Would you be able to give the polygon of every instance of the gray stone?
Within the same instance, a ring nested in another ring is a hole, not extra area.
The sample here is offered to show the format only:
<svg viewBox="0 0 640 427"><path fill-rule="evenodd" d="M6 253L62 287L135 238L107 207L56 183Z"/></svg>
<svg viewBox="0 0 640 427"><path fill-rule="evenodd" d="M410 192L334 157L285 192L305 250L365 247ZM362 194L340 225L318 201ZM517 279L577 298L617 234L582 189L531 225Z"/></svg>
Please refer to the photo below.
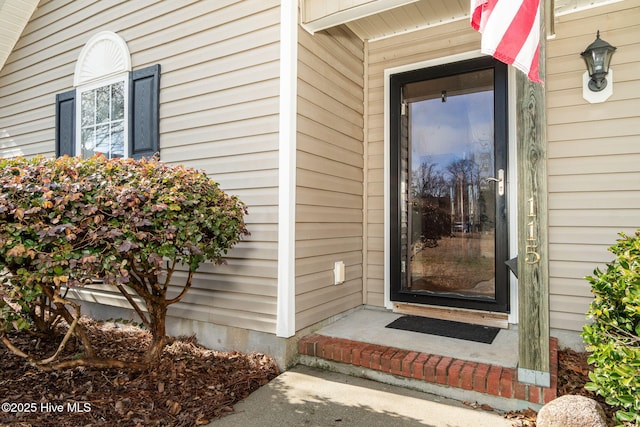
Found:
<svg viewBox="0 0 640 427"><path fill-rule="evenodd" d="M557 398L542 407L537 416L536 425L539 427L607 427L606 416L600 404L594 400L587 397L575 395L566 395Z"/></svg>

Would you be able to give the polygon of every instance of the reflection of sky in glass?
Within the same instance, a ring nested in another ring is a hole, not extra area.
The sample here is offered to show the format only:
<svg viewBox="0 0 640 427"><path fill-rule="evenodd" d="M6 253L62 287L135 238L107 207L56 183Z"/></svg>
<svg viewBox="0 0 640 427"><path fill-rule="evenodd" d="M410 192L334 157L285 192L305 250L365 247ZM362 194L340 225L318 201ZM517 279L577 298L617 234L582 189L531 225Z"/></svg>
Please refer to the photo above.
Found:
<svg viewBox="0 0 640 427"><path fill-rule="evenodd" d="M411 103L411 125L412 169L416 168L423 162L438 163L441 171L454 161L462 159L472 159L477 156L478 152L491 152L493 148L493 91L485 91L447 97L446 103L439 98Z"/></svg>

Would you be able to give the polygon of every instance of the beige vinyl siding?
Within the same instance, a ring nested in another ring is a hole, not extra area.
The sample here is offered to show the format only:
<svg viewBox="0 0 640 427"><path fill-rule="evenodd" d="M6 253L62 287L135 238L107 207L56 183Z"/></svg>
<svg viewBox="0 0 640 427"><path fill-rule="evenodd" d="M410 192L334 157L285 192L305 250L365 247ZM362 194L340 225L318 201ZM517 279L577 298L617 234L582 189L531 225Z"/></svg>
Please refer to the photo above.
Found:
<svg viewBox="0 0 640 427"><path fill-rule="evenodd" d="M250 213L246 218L251 236L230 252L225 266L204 265L197 274L192 288L184 301L171 307L169 314L190 319L268 332L275 332L277 281L279 50L279 0L153 2L135 1L106 2L57 0L41 2L0 74L0 156L54 154L54 136L55 94L72 89L75 65L81 49L92 35L103 30L114 31L126 41L130 51L133 70L157 63L162 67L160 98L161 160L206 170L228 193L236 195L247 204ZM118 295L101 292L100 296L116 305L127 305Z"/></svg>
<svg viewBox="0 0 640 427"><path fill-rule="evenodd" d="M640 0L629 0L576 13L557 17L555 38L547 42L547 83L549 230L551 327L579 331L586 321L585 314L592 299L589 283L583 278L591 274L596 266L602 266L614 256L606 250L617 240L619 231L633 233L640 225L640 79L637 71L640 67ZM582 98L582 75L586 69L580 54L594 39L599 28L602 38L618 48L613 57L611 66L614 72L613 96L603 103L590 104Z"/></svg>
<svg viewBox="0 0 640 427"><path fill-rule="evenodd" d="M296 233L296 330L300 329L333 315L362 304L363 164L363 43L343 26L311 35L304 31L299 31L297 152ZM346 282L340 285L333 285L333 269L335 261L343 261L346 267Z"/></svg>
<svg viewBox="0 0 640 427"><path fill-rule="evenodd" d="M368 190L366 199L367 221L365 225L368 244L367 248L368 254L365 267L367 279L365 301L368 305L384 306L384 137L384 70L405 65L462 53L478 50L480 38L478 34L471 29L467 20L463 20L368 43L365 47L368 51L368 126L366 183Z"/></svg>

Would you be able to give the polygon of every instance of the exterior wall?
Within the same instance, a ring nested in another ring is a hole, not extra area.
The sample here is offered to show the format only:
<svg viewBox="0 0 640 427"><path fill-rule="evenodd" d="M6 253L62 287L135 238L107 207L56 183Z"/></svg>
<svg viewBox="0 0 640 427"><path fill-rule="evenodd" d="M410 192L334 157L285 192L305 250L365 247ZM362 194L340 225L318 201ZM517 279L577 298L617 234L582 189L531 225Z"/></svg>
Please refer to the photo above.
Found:
<svg viewBox="0 0 640 427"><path fill-rule="evenodd" d="M368 57L367 66L367 134L366 180L367 194L365 205L367 221L365 225L367 246L365 298L366 305L384 306L384 127L384 69L390 68L477 50L480 45L480 35L469 26L468 19L447 24L367 43L366 48Z"/></svg>
<svg viewBox="0 0 640 427"><path fill-rule="evenodd" d="M550 287L551 328L581 330L592 297L589 284L584 277L593 273L594 268L612 260L613 255L606 250L617 240L620 230L632 235L640 225L640 113L640 73L640 0L627 0L573 14L560 16L556 20L556 38L547 42L547 89ZM612 59L614 78L613 96L603 103L592 105L582 98L582 75L587 68L579 55L594 39L599 28L602 38L618 48Z"/></svg>
<svg viewBox="0 0 640 427"><path fill-rule="evenodd" d="M230 253L227 266L203 266L187 299L169 310L173 317L271 333L275 332L277 283L278 188L279 0L153 2L149 1L106 2L42 0L0 73L0 156L54 155L54 94L72 89L74 68L80 51L90 36L105 29L117 32L128 43L134 69L158 63L162 66L160 101L161 158L165 160L207 170L226 192L238 195L249 206L248 226L253 235ZM296 220L296 330L362 304L384 306L384 69L476 50L481 37L463 20L365 43L342 26L313 35L299 31ZM591 297L585 276L612 257L606 250L623 230L632 234L640 225L640 160L638 103L640 96L640 0L629 0L556 17L556 38L547 41L547 78L551 327L579 331ZM577 55L592 41L598 28L603 38L619 48L611 63L615 73L614 94L605 104L589 104L581 98L582 59ZM125 307L121 297L106 290L84 297ZM346 262L346 283L333 286L333 264L338 260Z"/></svg>
<svg viewBox="0 0 640 427"><path fill-rule="evenodd" d="M620 231L633 233L640 225L640 174L637 165L640 161L638 106L640 94L640 82L636 71L640 65L640 0L633 0L611 4L556 17L556 37L547 41L547 73L546 82L548 133L550 293L551 328L579 331L586 321L585 314L592 298L589 285L584 279L595 267L611 260L612 256L607 250L616 240ZM377 306L384 306L384 69L479 49L479 35L469 28L467 19L457 22L367 43L368 95L366 177L367 196L365 200L367 255L365 262L365 303ZM614 95L603 104L589 104L582 98L581 77L586 68L579 54L594 38L598 28L603 38L618 48L611 64L615 74Z"/></svg>
<svg viewBox="0 0 640 427"><path fill-rule="evenodd" d="M0 74L0 156L54 155L54 94L72 89L74 68L81 49L92 35L103 30L115 31L128 43L133 69L159 63L162 69L160 96L161 160L206 170L228 193L238 195L249 207L248 228L253 235L230 252L227 266L205 265L197 274L193 288L184 301L168 309L171 316L272 333L276 329L277 253L279 50L280 1L275 0L154 2L150 1L127 1L105 2L55 0L41 2ZM86 298L121 306L126 304L120 296L107 292L99 292Z"/></svg>
<svg viewBox="0 0 640 427"><path fill-rule="evenodd" d="M331 316L362 304L363 160L363 71L364 55L363 42L343 26L311 35L303 30L299 30L297 154L296 263L296 329L298 330ZM346 282L334 286L333 269L335 261L343 261L346 267Z"/></svg>

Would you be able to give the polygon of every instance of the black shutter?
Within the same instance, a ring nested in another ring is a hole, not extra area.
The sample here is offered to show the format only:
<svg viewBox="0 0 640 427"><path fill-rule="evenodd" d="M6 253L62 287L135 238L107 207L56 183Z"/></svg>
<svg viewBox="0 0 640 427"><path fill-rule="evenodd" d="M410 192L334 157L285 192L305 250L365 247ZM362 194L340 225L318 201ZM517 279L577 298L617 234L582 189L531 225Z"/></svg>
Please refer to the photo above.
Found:
<svg viewBox="0 0 640 427"><path fill-rule="evenodd" d="M75 99L76 91L73 90L56 95L56 115L55 138L55 145L56 157L66 155L75 156L75 137L76 133L75 126Z"/></svg>
<svg viewBox="0 0 640 427"><path fill-rule="evenodd" d="M129 99L129 156L136 159L143 157L150 157L159 152L159 98L160 64L133 71L130 74Z"/></svg>

